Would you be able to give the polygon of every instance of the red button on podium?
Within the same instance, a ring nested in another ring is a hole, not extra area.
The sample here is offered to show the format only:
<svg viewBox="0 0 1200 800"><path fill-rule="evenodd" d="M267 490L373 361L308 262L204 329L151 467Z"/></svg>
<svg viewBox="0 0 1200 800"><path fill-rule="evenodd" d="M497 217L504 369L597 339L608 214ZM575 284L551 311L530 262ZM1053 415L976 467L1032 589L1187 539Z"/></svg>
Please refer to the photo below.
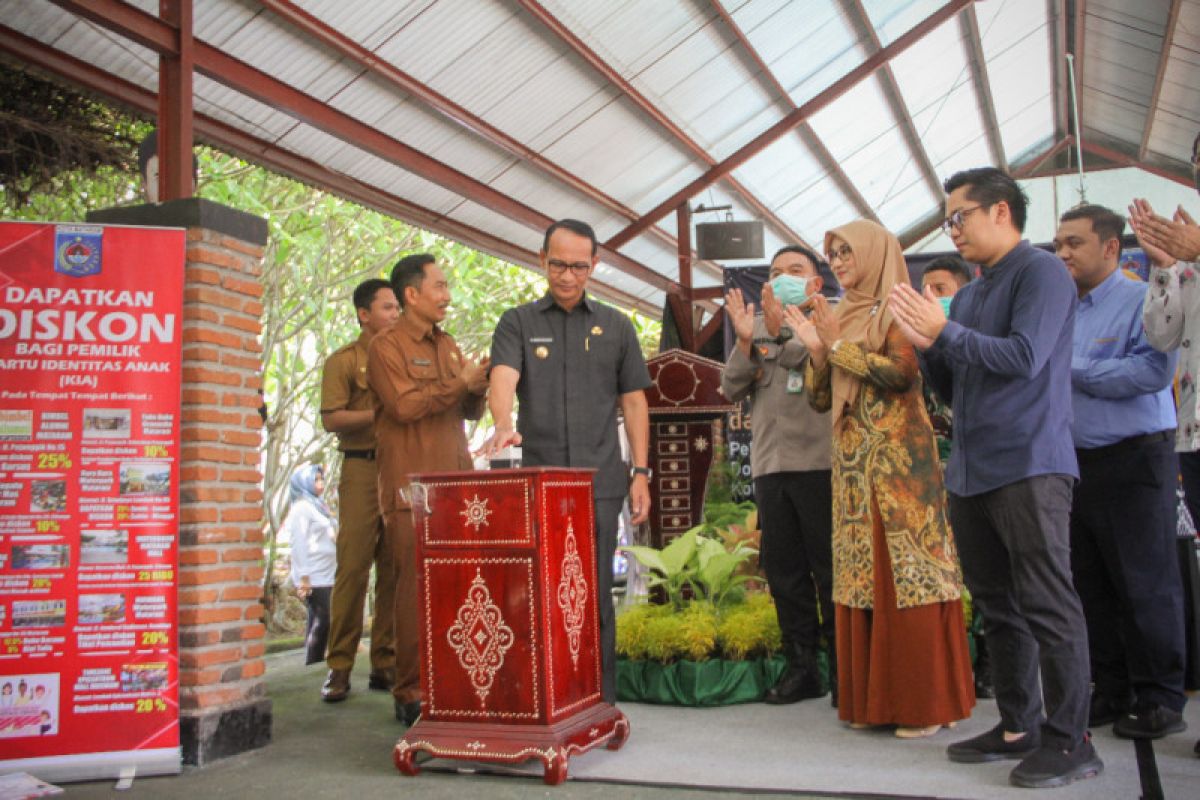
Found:
<svg viewBox="0 0 1200 800"><path fill-rule="evenodd" d="M569 758L598 746L618 749L630 733L626 716L602 700L591 470L528 468L414 475L411 492L418 570L418 599L421 615L421 680L424 697L420 718L397 743L393 758L402 774L417 775L416 754L422 750L436 757L484 762L519 763L535 758L543 761L545 782L554 785L566 779Z"/></svg>

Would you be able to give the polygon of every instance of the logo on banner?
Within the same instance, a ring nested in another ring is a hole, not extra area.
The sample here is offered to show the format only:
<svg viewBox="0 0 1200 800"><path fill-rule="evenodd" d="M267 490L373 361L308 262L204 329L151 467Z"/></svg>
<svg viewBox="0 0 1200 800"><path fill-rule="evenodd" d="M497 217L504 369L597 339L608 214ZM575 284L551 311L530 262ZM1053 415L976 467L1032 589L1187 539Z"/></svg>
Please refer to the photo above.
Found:
<svg viewBox="0 0 1200 800"><path fill-rule="evenodd" d="M102 228L98 226L57 226L55 236L55 271L74 277L84 277L101 273L101 260Z"/></svg>

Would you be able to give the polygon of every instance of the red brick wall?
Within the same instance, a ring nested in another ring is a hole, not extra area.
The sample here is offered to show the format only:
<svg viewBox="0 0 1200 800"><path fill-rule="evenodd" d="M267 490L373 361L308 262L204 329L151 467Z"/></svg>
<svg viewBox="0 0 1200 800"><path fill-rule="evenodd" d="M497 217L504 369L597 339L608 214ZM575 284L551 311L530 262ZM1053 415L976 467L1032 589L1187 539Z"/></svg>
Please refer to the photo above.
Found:
<svg viewBox="0 0 1200 800"><path fill-rule="evenodd" d="M183 360L179 603L180 703L182 716L204 716L265 698L264 669L265 629L261 621L262 549L262 495L260 487L261 400L262 350L259 344L262 287L259 279L262 248L206 229L192 227L188 232L183 320Z"/></svg>

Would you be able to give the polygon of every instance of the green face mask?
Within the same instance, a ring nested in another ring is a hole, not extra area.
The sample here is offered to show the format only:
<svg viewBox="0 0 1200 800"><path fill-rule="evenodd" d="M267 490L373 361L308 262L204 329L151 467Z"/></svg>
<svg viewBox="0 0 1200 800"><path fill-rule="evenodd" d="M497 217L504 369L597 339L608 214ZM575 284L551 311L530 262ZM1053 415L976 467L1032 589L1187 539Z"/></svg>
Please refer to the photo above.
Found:
<svg viewBox="0 0 1200 800"><path fill-rule="evenodd" d="M775 295L784 306L799 306L808 300L809 296L807 292L808 280L804 278L800 278L784 274L775 277L771 282L771 286Z"/></svg>
<svg viewBox="0 0 1200 800"><path fill-rule="evenodd" d="M942 307L946 318L949 319L951 303L953 298L951 297L939 297L938 300Z"/></svg>

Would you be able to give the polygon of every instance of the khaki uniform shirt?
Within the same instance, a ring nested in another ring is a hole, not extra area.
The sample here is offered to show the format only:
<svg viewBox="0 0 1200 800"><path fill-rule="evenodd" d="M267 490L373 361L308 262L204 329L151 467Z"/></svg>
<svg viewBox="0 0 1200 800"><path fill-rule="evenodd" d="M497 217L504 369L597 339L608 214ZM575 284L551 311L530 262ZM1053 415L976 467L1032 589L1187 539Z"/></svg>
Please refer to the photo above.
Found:
<svg viewBox="0 0 1200 800"><path fill-rule="evenodd" d="M375 427L381 510L385 513L409 507L407 492L409 474L436 471L472 469L463 423L465 419L480 419L484 409L484 396L469 393L463 376L463 357L452 337L436 326L427 332L422 330L405 313L395 326L372 339L368 357L368 379L380 402Z"/></svg>
<svg viewBox="0 0 1200 800"><path fill-rule="evenodd" d="M755 320L751 355L748 359L736 345L730 355L721 380L722 392L735 403L749 396L752 404L751 429L752 434L751 457L752 474L755 478L775 473L829 470L831 466L832 423L830 413L821 413L812 408L804 391L804 370L809 359L806 346L794 337L781 345L769 340L762 316L758 315Z"/></svg>
<svg viewBox="0 0 1200 800"><path fill-rule="evenodd" d="M325 412L344 410L356 411L374 409L377 405L377 399L367 380L367 336L364 331L355 341L338 349L326 360L322 374L321 400L320 411ZM338 450L343 451L373 450L376 445L375 432L372 424L354 431L337 434L339 441Z"/></svg>

